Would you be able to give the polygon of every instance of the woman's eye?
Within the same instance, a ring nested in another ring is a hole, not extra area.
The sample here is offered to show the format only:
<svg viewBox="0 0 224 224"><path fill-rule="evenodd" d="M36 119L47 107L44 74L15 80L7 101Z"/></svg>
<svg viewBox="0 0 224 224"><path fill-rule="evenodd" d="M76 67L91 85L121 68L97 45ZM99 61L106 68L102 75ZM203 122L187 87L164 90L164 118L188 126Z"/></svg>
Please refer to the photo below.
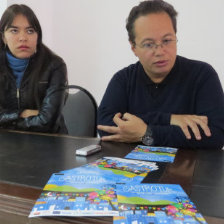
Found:
<svg viewBox="0 0 224 224"><path fill-rule="evenodd" d="M14 34L18 32L18 30L16 29L10 29L9 31Z"/></svg>
<svg viewBox="0 0 224 224"><path fill-rule="evenodd" d="M35 31L34 29L28 29L27 32L28 34L32 34L36 32Z"/></svg>

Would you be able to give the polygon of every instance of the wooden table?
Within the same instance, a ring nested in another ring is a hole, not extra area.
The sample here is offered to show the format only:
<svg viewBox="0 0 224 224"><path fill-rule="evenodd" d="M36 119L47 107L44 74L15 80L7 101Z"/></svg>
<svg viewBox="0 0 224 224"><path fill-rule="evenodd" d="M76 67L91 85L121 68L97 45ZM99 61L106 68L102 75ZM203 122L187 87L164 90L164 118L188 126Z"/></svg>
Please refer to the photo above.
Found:
<svg viewBox="0 0 224 224"><path fill-rule="evenodd" d="M0 133L0 224L35 224L39 223L43 224L82 223L112 223L112 217L79 217L59 218L55 217L49 218L27 218L36 200L39 196L45 184L53 173L77 167L96 160L105 156L113 156L122 158L134 148L137 144L111 143L100 143L98 138L80 138L64 136L45 135L2 131ZM162 169L151 173L143 182L171 183L180 184L188 194L192 200L206 219L209 224L224 224L224 150L187 150L179 149L174 163L166 165L161 165ZM100 152L88 157L75 156L75 149L91 144L96 144L99 143L102 145L102 152Z"/></svg>

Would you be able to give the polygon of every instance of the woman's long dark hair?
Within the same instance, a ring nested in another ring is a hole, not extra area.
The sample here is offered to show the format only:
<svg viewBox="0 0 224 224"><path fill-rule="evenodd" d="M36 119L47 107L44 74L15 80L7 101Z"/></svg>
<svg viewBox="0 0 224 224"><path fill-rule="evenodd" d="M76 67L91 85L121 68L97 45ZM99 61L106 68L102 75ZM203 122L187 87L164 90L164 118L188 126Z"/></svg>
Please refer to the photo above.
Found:
<svg viewBox="0 0 224 224"><path fill-rule="evenodd" d="M5 55L6 50L10 50L5 46L3 39L4 31L10 27L13 22L14 18L18 15L22 15L26 17L29 23L34 29L37 33L38 37L37 42L37 50L35 54L31 58L31 62L32 66L29 70L30 80L30 92L27 93L30 98L30 108L40 108L40 104L38 94L38 82L50 59L53 54L42 42L42 30L39 22L35 14L32 9L25 5L21 4L22 5L14 4L6 9L1 18L0 23L0 31L1 35L0 40L0 61ZM0 77L0 81L6 81L6 77ZM1 98L3 97L5 96L1 96Z"/></svg>

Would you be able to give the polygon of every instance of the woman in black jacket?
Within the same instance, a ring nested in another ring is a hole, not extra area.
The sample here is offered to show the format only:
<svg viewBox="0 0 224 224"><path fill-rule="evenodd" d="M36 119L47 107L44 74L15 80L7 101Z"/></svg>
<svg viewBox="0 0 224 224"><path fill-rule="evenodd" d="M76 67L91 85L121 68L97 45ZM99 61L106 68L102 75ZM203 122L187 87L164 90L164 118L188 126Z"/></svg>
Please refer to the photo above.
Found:
<svg viewBox="0 0 224 224"><path fill-rule="evenodd" d="M42 31L38 20L33 11L28 6L15 4L8 7L2 16L0 23L0 31L1 35L0 40L0 128L31 131L54 133L68 133L61 112L66 99L67 73L66 65L62 59L56 55L42 43Z"/></svg>

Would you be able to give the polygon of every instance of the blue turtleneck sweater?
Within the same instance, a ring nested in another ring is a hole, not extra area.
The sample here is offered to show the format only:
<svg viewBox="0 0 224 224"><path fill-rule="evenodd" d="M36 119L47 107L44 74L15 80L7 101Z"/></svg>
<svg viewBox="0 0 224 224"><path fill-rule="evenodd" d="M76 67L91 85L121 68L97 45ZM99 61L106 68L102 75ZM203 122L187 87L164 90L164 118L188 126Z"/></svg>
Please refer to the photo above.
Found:
<svg viewBox="0 0 224 224"><path fill-rule="evenodd" d="M29 58L21 59L14 57L11 53L7 52L6 51L6 55L9 67L11 68L14 76L16 80L16 84L17 88L19 88L24 74L29 62Z"/></svg>

